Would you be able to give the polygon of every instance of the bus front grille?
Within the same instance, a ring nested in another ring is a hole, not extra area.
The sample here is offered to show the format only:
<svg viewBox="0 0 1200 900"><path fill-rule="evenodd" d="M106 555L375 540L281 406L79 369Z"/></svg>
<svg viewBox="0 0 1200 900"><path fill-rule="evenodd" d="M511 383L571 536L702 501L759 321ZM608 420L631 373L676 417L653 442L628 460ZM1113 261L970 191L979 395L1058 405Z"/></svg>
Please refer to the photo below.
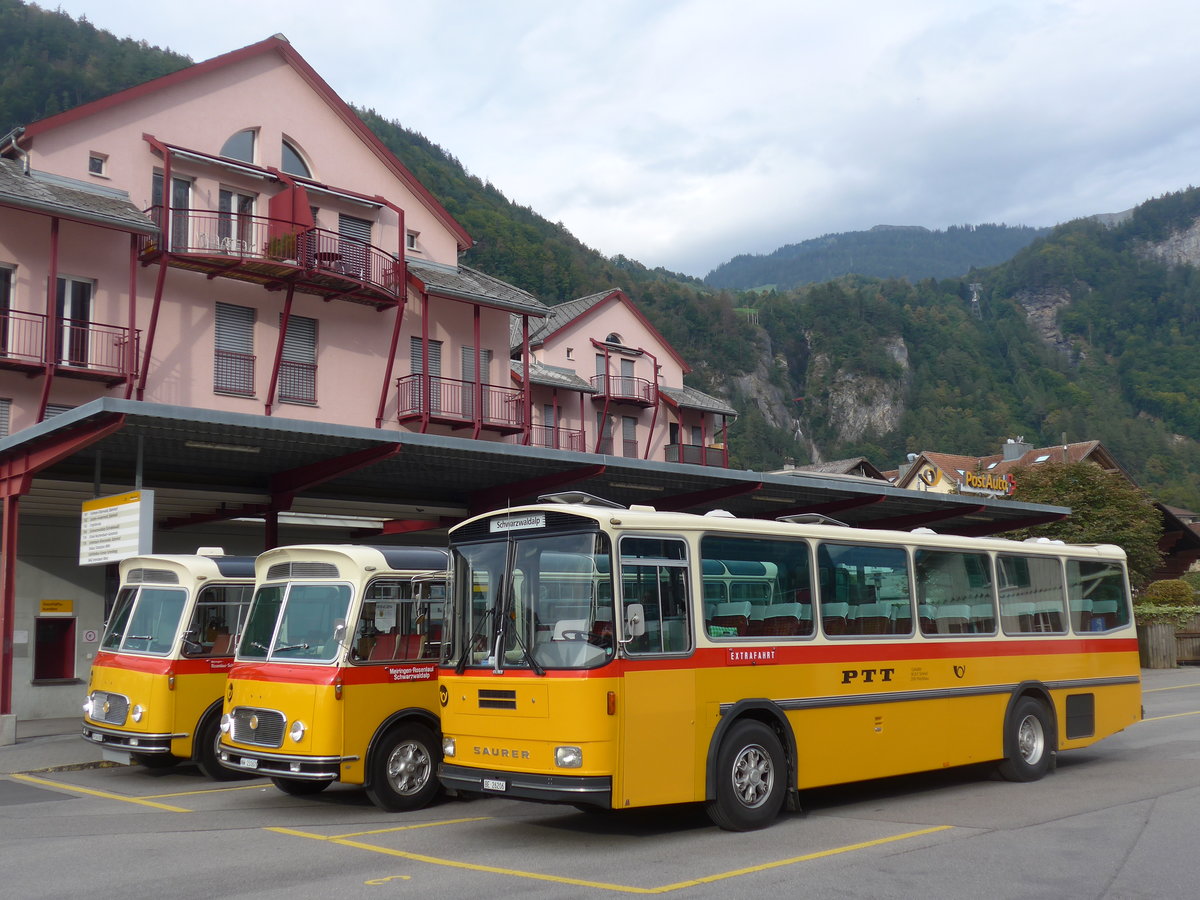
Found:
<svg viewBox="0 0 1200 900"><path fill-rule="evenodd" d="M479 689L478 694L478 704L481 709L517 709L516 690Z"/></svg>
<svg viewBox="0 0 1200 900"><path fill-rule="evenodd" d="M125 725L129 708L129 698L120 694L102 691L94 691L91 718L96 721L114 725Z"/></svg>
<svg viewBox="0 0 1200 900"><path fill-rule="evenodd" d="M232 726L231 731L233 740L239 743L257 746L276 748L282 746L286 723L286 717L278 711L258 708L236 707L231 714Z"/></svg>

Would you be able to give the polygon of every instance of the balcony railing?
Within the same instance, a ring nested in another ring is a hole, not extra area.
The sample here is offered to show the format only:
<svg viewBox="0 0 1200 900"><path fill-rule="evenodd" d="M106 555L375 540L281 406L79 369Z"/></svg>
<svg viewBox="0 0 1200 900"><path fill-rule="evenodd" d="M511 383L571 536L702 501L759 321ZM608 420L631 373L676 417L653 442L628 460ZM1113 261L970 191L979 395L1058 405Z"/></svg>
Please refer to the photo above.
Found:
<svg viewBox="0 0 1200 900"><path fill-rule="evenodd" d="M591 386L595 389L594 400L607 398L613 401L648 406L657 404L657 387L655 383L643 378L631 376L598 374L591 377Z"/></svg>
<svg viewBox="0 0 1200 900"><path fill-rule="evenodd" d="M530 445L538 447L586 452L587 448L585 444L583 431L578 429L570 429L558 426L533 425L531 429ZM510 443L520 443L520 435L514 435Z"/></svg>
<svg viewBox="0 0 1200 900"><path fill-rule="evenodd" d="M523 392L519 389L478 383L465 380L415 374L397 379L398 399L398 414L401 421L428 415L432 421L462 426L473 424L477 421L485 428L509 432L521 430L523 426Z"/></svg>
<svg viewBox="0 0 1200 900"><path fill-rule="evenodd" d="M627 458L638 458L639 454L637 441L633 439L623 439L618 441L611 438L602 438L599 443L597 453L608 455L614 455L618 454Z"/></svg>
<svg viewBox="0 0 1200 900"><path fill-rule="evenodd" d="M317 400L316 387L316 378L317 368L316 364L282 360L280 364L278 394L279 400L297 403L315 404Z"/></svg>
<svg viewBox="0 0 1200 900"><path fill-rule="evenodd" d="M322 228L304 227L280 219L207 210L171 208L168 212L170 219L170 249L173 265L260 284L290 283L303 292L373 303L392 302L403 292L402 265L390 254L373 245ZM160 237L142 237L141 254L146 261L160 251ZM164 208L153 207L146 211L162 227Z"/></svg>
<svg viewBox="0 0 1200 900"><path fill-rule="evenodd" d="M726 467L726 457L724 448L691 444L668 444L665 449L665 461L717 467Z"/></svg>
<svg viewBox="0 0 1200 900"><path fill-rule="evenodd" d="M255 368L255 355L217 349L214 355L214 379L213 388L215 392L240 396L253 397L255 392L254 380Z"/></svg>
<svg viewBox="0 0 1200 900"><path fill-rule="evenodd" d="M26 368L42 366L49 362L63 369L63 374L103 380L121 380L136 374L139 346L140 330L133 330L134 343L131 366L129 348L130 328L74 319L58 319L58 334L50 359L46 359L46 314L14 310L0 310L0 364Z"/></svg>

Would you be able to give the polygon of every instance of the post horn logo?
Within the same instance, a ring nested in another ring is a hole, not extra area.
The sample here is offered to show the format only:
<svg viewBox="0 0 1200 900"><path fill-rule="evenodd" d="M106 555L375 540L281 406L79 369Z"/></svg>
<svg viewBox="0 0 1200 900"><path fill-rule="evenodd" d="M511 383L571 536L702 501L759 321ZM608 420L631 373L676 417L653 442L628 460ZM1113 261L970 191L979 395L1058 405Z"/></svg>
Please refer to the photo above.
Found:
<svg viewBox="0 0 1200 900"><path fill-rule="evenodd" d="M441 685L439 689L439 697L441 706L445 708L448 704L448 691L446 685Z"/></svg>
<svg viewBox="0 0 1200 900"><path fill-rule="evenodd" d="M956 665L952 668L957 678L962 679L965 675L965 666Z"/></svg>

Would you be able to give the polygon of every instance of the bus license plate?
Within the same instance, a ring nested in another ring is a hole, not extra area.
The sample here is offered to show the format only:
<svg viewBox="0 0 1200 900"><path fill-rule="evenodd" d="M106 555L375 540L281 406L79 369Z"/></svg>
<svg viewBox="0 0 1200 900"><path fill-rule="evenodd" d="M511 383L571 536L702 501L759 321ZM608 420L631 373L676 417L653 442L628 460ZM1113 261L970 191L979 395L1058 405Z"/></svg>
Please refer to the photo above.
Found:
<svg viewBox="0 0 1200 900"><path fill-rule="evenodd" d="M251 769L257 769L259 760L251 758L241 758L240 763L241 767Z"/></svg>
<svg viewBox="0 0 1200 900"><path fill-rule="evenodd" d="M506 791L507 786L505 780L488 779L484 778L483 781L483 787L486 790L501 791Z"/></svg>

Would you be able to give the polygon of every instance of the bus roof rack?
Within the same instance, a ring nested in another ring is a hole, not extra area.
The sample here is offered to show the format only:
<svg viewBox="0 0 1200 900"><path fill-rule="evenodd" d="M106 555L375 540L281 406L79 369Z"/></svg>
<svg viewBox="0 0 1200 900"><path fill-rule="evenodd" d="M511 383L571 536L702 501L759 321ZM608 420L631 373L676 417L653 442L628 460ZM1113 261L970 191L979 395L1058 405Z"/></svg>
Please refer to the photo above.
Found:
<svg viewBox="0 0 1200 900"><path fill-rule="evenodd" d="M817 524L834 525L844 527L852 527L847 523L833 518L820 513L810 512L777 517L777 521L793 524Z"/></svg>
<svg viewBox="0 0 1200 900"><path fill-rule="evenodd" d="M567 491L544 494L537 498L539 502L548 503L573 504L592 505L620 509L627 508L619 503L581 491Z"/></svg>

